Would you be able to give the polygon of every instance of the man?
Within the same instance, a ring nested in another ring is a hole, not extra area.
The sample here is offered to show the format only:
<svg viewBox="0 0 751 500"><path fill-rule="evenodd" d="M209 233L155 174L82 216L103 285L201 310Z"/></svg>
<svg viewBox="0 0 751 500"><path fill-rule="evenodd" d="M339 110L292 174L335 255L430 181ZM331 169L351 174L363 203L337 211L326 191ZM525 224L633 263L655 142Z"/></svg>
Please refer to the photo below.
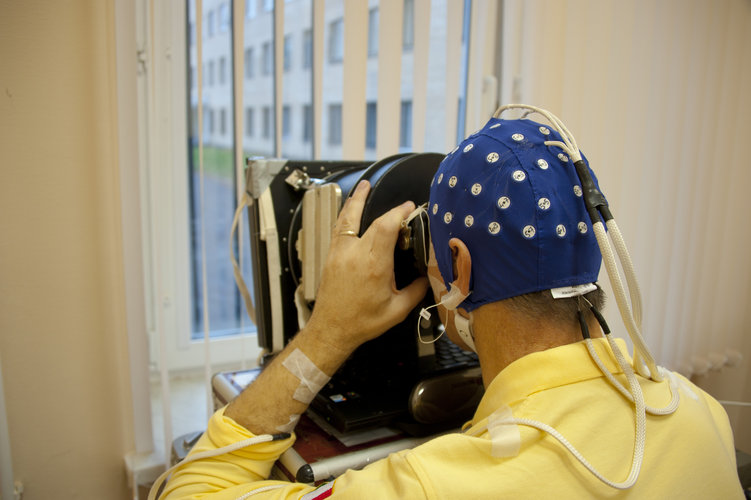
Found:
<svg viewBox="0 0 751 500"><path fill-rule="evenodd" d="M633 373L624 342L605 340L598 319L604 297L596 285L601 257L581 195L580 183L557 131L527 119L493 120L447 155L432 183L429 207L432 246L428 274L446 332L455 343L477 350L486 391L474 417L462 431L442 436L416 448L396 453L359 471L349 471L317 489L309 485L266 480L274 462L295 440L280 432L291 430L316 392L357 347L403 320L425 294L429 282L422 277L400 291L394 288L393 252L401 222L415 209L409 201L381 216L358 238L360 218L370 185L362 182L340 212L311 321L241 395L215 415L190 456L214 455L216 449L267 434L266 441L181 466L167 484L163 498L381 498L589 498L743 498L736 471L733 440L726 414L716 401L682 377L661 370L662 383Z"/></svg>

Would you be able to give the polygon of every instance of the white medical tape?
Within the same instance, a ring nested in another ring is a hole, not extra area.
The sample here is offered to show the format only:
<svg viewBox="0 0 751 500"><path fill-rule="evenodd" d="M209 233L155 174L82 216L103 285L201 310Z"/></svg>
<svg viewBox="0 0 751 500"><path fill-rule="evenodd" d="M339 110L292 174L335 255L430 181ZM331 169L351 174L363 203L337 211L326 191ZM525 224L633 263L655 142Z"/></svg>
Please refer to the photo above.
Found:
<svg viewBox="0 0 751 500"><path fill-rule="evenodd" d="M521 436L518 426L515 422L511 409L507 406L503 406L488 417L487 429L491 440L491 455L498 458L507 457L512 457L518 455L521 443Z"/></svg>
<svg viewBox="0 0 751 500"><path fill-rule="evenodd" d="M596 285L592 283L583 284L550 289L554 299L566 298L579 296L584 295L593 291L597 289Z"/></svg>
<svg viewBox="0 0 751 500"><path fill-rule="evenodd" d="M293 395L293 399L308 405L313 400L315 396L331 378L323 372L297 347L284 361L282 364L287 370L300 380L300 384Z"/></svg>
<svg viewBox="0 0 751 500"><path fill-rule="evenodd" d="M294 429L301 418L301 414L292 414L290 418L289 422L283 425L277 426L276 429L277 431L291 433Z"/></svg>
<svg viewBox="0 0 751 500"><path fill-rule="evenodd" d="M474 352L476 353L476 349L472 333L472 328L469 319L462 316L456 311L454 314L454 321L457 333L465 344Z"/></svg>

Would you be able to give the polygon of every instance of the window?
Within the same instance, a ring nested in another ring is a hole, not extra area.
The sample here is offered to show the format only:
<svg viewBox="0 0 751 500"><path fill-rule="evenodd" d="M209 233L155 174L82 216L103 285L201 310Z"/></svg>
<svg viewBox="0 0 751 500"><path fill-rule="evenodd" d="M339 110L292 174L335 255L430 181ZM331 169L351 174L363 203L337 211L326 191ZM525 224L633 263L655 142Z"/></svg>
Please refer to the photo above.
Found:
<svg viewBox="0 0 751 500"><path fill-rule="evenodd" d="M328 57L330 63L337 63L343 61L344 45L344 32L343 19L340 18L330 23L329 30Z"/></svg>
<svg viewBox="0 0 751 500"><path fill-rule="evenodd" d="M334 146L341 145L342 139L342 104L330 104L328 112L328 144Z"/></svg>
<svg viewBox="0 0 751 500"><path fill-rule="evenodd" d="M265 76L271 75L273 72L273 49L271 41L263 43L262 48L262 55L263 59L262 64L262 74Z"/></svg>
<svg viewBox="0 0 751 500"><path fill-rule="evenodd" d="M179 106L155 107L148 112L165 114L151 121L173 134L170 140L151 144L165 158L175 158L170 184L156 186L154 192L185 196L163 211L157 202L154 209L178 219L157 232L160 238L179 226L180 230L160 254L156 269L174 268L174 277L163 278L180 291L170 310L175 317L169 345L176 346L167 363L172 368L202 361L201 347L190 340L203 338L204 309L203 286L207 288L210 338L227 337L211 348L213 358L234 335L253 329L235 285L226 251L238 187L235 161L236 149L241 148L240 156L274 156L278 150L284 158L338 160L342 158L343 126L342 78L344 47L344 0L329 0L324 6L323 46L315 46L311 12L321 4L312 0L296 0L286 4L283 28L274 33L273 1L265 0L245 0L246 10L243 41L233 40L233 4L227 0L203 0L203 11L196 11L195 0L183 2L169 2L155 11L156 19L144 32L172 44L175 36L184 33L184 49L174 48L167 72L160 57L153 61L157 68L148 80L161 86L160 103L169 95L186 93L184 110ZM417 19L409 0L404 5L405 39L413 44L410 25L427 21L430 25L430 74L446 74L441 37L450 21L446 16L448 1L434 2L429 20ZM424 150L445 150L445 82L440 78L430 78L427 89L421 89L428 97ZM377 65L369 64L362 112L363 158L374 158L378 140ZM402 68L401 120L395 116L393 126L401 149L417 146L410 139L418 117L413 115L411 71ZM363 33L364 52L378 54L378 32L382 14L373 0L362 29L369 29L370 35ZM274 95L275 36L286 61L282 95ZM244 66L239 92L234 93L233 43L237 42ZM313 89L312 69L314 56L323 58L321 88ZM199 176L198 133L203 133L204 177ZM276 118L275 104L279 106L279 129L284 138L281 144L275 144ZM314 115L313 102L314 89L322 95L321 107ZM245 125L239 143L235 144L234 123ZM243 95L242 109L235 116L234 95ZM198 68L203 68L202 95L198 95ZM203 131L197 121L199 103L203 103ZM198 188L202 181L206 189L202 207ZM152 311L162 311L161 304L151 299ZM199 16L203 16L202 33L196 32ZM246 233L242 241L246 255L249 240ZM217 362L230 363L229 358L216 358ZM197 60L200 41L202 58ZM200 244L205 239L205 256ZM176 78L185 78L182 87ZM170 147L169 155L160 152ZM167 245L161 241L149 245Z"/></svg>
<svg viewBox="0 0 751 500"><path fill-rule="evenodd" d="M220 85L225 85L227 81L227 61L226 57L222 56L219 60L218 80Z"/></svg>
<svg viewBox="0 0 751 500"><path fill-rule="evenodd" d="M253 137L254 133L254 112L253 108L247 107L245 110L245 133L246 137Z"/></svg>
<svg viewBox="0 0 751 500"><path fill-rule="evenodd" d="M412 101L401 101L400 128L400 148L410 149L412 146Z"/></svg>
<svg viewBox="0 0 751 500"><path fill-rule="evenodd" d="M287 34L284 38L283 55L283 69L286 73L291 69L292 61L291 44L292 46L292 36Z"/></svg>
<svg viewBox="0 0 751 500"><path fill-rule="evenodd" d="M271 108L267 106L262 109L263 116L262 117L263 122L262 135L265 140L271 137Z"/></svg>
<svg viewBox="0 0 751 500"><path fill-rule="evenodd" d="M255 69L254 62L255 62L254 55L254 51L252 47L245 48L244 55L245 77L248 79L253 78L255 73Z"/></svg>
<svg viewBox="0 0 751 500"><path fill-rule="evenodd" d="M257 13L257 0L246 0L245 8L246 14L246 18L249 19L253 19L256 17Z"/></svg>
<svg viewBox="0 0 751 500"><path fill-rule="evenodd" d="M227 109L223 107L220 111L219 130L220 135L224 136L227 132Z"/></svg>
<svg viewBox="0 0 751 500"><path fill-rule="evenodd" d="M377 106L375 102L368 102L366 109L366 148L372 149L376 147Z"/></svg>
<svg viewBox="0 0 751 500"><path fill-rule="evenodd" d="M379 12L378 8L373 8L369 10L368 27L368 56L371 57L377 56L378 52L378 46Z"/></svg>
<svg viewBox="0 0 751 500"><path fill-rule="evenodd" d="M308 143L312 141L313 131L313 120L312 105L304 105L303 108L303 137L302 135L303 142Z"/></svg>
<svg viewBox="0 0 751 500"><path fill-rule="evenodd" d="M403 21L403 36L402 43L404 51L412 51L414 44L414 0L404 0Z"/></svg>
<svg viewBox="0 0 751 500"><path fill-rule="evenodd" d="M312 66L313 52L312 35L312 31L308 29L304 31L302 39L303 43L302 53L303 57L303 69L310 69Z"/></svg>
<svg viewBox="0 0 751 500"><path fill-rule="evenodd" d="M207 27L206 25L207 33L209 38L213 37L215 33L214 28L214 21L215 15L213 10L208 12L207 23L206 21Z"/></svg>
<svg viewBox="0 0 751 500"><path fill-rule="evenodd" d="M218 22L219 26L218 29L219 33L227 33L230 28L230 21L231 23L229 7L228 3L223 3L219 6L218 15Z"/></svg>
<svg viewBox="0 0 751 500"><path fill-rule="evenodd" d="M291 134L291 109L289 105L284 105L282 109L282 134L283 138L288 139Z"/></svg>

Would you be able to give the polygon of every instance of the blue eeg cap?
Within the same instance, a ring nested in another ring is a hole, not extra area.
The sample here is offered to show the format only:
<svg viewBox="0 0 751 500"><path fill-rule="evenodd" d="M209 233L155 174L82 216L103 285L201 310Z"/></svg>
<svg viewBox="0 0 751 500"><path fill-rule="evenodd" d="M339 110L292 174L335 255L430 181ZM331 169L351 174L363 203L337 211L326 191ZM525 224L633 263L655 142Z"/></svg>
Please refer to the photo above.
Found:
<svg viewBox="0 0 751 500"><path fill-rule="evenodd" d="M583 199L579 180L573 164L559 147L544 145L545 141L563 141L554 129L528 119L506 120L492 118L482 129L468 137L442 161L431 184L429 205L430 233L439 269L447 287L454 280L449 240L454 237L464 241L472 257L471 293L460 306L470 312L482 305L518 295L555 288L596 282L601 264L601 255Z"/></svg>

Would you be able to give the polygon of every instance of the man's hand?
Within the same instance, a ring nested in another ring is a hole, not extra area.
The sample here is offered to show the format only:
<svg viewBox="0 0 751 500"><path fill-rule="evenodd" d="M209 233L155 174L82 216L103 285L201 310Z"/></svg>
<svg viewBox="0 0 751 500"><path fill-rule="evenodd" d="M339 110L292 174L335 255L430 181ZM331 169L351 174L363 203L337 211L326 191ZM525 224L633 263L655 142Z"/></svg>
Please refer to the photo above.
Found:
<svg viewBox="0 0 751 500"><path fill-rule="evenodd" d="M306 326L258 377L226 409L224 415L233 419L255 434L272 433L289 424L291 418L304 412L308 405L292 398L301 381L281 364L298 347L319 370L329 376L333 375L352 352L364 342L376 337L403 320L409 312L423 298L428 286L427 279L421 278L399 291L395 285L393 255L401 223L415 207L410 201L391 210L372 223L362 238L342 233L348 231L359 234L361 215L370 187L368 182L362 182L344 206L337 221L312 316Z"/></svg>
<svg viewBox="0 0 751 500"><path fill-rule="evenodd" d="M364 342L376 337L403 320L424 296L428 286L428 279L420 278L401 290L396 289L394 273L394 251L402 221L415 209L414 203L408 202L394 208L374 221L362 237L358 237L363 209L370 187L368 181L362 181L357 187L352 197L347 200L333 229L332 240L313 312L309 326L325 332L326 342L339 343L346 350L352 350Z"/></svg>

